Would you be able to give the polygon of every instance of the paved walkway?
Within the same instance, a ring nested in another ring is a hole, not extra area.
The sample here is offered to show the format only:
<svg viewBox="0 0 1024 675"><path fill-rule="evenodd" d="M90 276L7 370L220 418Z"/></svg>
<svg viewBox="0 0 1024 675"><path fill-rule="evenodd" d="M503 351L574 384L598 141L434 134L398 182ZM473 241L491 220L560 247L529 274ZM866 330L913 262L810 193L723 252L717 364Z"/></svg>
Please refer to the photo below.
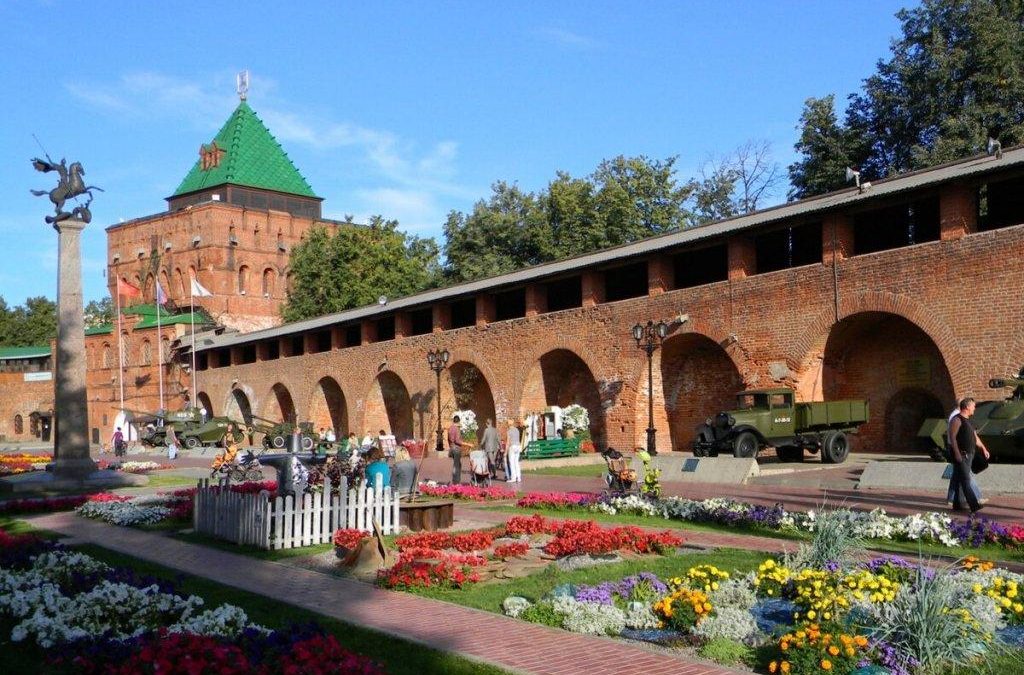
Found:
<svg viewBox="0 0 1024 675"><path fill-rule="evenodd" d="M36 527L61 533L99 546L243 590L270 597L298 607L446 651L453 652L515 672L542 675L609 674L682 675L735 675L747 672L649 649L641 645L605 638L580 635L406 593L383 590L364 583L187 543L162 535L85 520L69 512L27 518Z"/></svg>

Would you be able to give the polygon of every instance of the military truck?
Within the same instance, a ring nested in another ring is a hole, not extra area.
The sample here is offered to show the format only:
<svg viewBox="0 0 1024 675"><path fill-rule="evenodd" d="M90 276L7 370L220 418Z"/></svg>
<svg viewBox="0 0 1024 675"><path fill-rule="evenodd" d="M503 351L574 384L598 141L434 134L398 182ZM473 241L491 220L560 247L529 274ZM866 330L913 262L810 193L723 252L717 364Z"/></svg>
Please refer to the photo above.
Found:
<svg viewBox="0 0 1024 675"><path fill-rule="evenodd" d="M1024 460L1024 367L1016 377L994 378L989 381L988 386L993 389L1014 388L1006 399L977 402L975 412L971 420L979 436L990 452L993 460ZM938 461L945 461L946 434L948 425L946 419L933 418L925 420L918 433L919 437L929 439L932 458Z"/></svg>
<svg viewBox="0 0 1024 675"><path fill-rule="evenodd" d="M785 387L745 391L737 394L738 409L720 412L699 426L693 446L694 457L717 456L722 453L731 453L737 458L754 458L762 448L774 447L781 461L802 461L805 451L812 453L820 452L824 463L842 463L849 454L848 434L853 433L868 420L868 402L861 400L848 400L825 402L795 403L794 391Z"/></svg>
<svg viewBox="0 0 1024 675"><path fill-rule="evenodd" d="M173 427L179 444L184 447L192 449L205 445L222 445L229 425L234 424L235 428L234 438L236 442L240 442L245 438L240 429L240 424L227 417L214 417L204 421L201 411L193 406L179 411L163 412L148 412L125 410L129 422L140 428L140 439L144 444L154 447L162 447L166 445L166 435L168 428Z"/></svg>

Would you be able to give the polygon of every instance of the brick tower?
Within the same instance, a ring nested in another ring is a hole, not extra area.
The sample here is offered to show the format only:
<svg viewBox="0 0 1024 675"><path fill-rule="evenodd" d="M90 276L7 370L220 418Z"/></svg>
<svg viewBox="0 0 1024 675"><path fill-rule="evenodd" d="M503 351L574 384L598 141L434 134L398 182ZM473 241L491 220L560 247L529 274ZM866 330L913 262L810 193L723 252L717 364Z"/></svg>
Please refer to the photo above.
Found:
<svg viewBox="0 0 1024 675"><path fill-rule="evenodd" d="M180 307L189 306L191 279L195 279L213 295L194 299L218 323L244 332L280 324L282 303L286 298L290 279L289 258L291 249L314 226L335 228L343 223L321 220L321 201L274 137L245 100L244 91L240 91L242 100L212 141L200 145L198 159L172 196L167 198L168 211L108 227L108 278L112 292L117 277L143 289L145 301L153 300L157 279L171 300Z"/></svg>

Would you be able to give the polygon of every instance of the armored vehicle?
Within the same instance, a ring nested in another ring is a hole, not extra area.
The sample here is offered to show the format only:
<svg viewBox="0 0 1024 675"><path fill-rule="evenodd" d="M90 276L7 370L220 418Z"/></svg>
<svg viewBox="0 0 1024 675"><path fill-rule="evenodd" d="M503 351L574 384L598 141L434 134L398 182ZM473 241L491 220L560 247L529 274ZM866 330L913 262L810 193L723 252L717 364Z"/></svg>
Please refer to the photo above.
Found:
<svg viewBox="0 0 1024 675"><path fill-rule="evenodd" d="M1006 399L980 402L976 403L975 413L971 420L979 436L989 450L994 460L1024 460L1024 367L1016 377L994 378L989 381L989 387L993 389L1014 388ZM933 459L943 460L945 455L947 423L947 419L926 419L917 436L928 438Z"/></svg>
<svg viewBox="0 0 1024 675"><path fill-rule="evenodd" d="M190 407L179 411L165 412L148 412L125 410L128 415L128 421L139 427L140 439L144 444L155 447L166 446L166 435L168 427L173 427L179 444L190 449L206 445L222 445L224 437L230 424L235 424L235 441L240 442L245 438L240 429L240 424L227 417L214 417L204 421L200 409Z"/></svg>
<svg viewBox="0 0 1024 675"><path fill-rule="evenodd" d="M805 450L815 454L820 451L824 463L842 463L849 455L849 440L847 434L856 432L857 428L868 421L868 402L861 400L850 400L826 402L796 403L793 390L784 388L745 391L737 394L738 409L720 412L699 426L693 448L694 456L716 456L724 452L742 458L756 457L761 448L774 447L781 461L802 461Z"/></svg>

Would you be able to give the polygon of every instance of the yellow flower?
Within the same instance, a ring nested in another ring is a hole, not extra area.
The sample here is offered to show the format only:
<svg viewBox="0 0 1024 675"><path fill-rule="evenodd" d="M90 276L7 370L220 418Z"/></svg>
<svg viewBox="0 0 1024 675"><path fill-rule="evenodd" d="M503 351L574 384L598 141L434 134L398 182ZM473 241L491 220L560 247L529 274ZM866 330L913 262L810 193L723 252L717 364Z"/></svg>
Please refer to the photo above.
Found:
<svg viewBox="0 0 1024 675"><path fill-rule="evenodd" d="M777 672L778 668L778 665L776 661L771 661L768 667L769 673L773 674Z"/></svg>
<svg viewBox="0 0 1024 675"><path fill-rule="evenodd" d="M780 666L780 669L782 673L786 674L790 673L790 663L787 661L783 661Z"/></svg>
<svg viewBox="0 0 1024 675"><path fill-rule="evenodd" d="M840 650L838 646L833 645L828 648L828 653L833 656L837 656L840 654Z"/></svg>
<svg viewBox="0 0 1024 675"><path fill-rule="evenodd" d="M832 668L832 662L827 659L823 659L820 664L822 669L826 671L830 671Z"/></svg>
<svg viewBox="0 0 1024 675"><path fill-rule="evenodd" d="M863 636L858 635L854 637L854 643L859 647L866 647L869 641Z"/></svg>

